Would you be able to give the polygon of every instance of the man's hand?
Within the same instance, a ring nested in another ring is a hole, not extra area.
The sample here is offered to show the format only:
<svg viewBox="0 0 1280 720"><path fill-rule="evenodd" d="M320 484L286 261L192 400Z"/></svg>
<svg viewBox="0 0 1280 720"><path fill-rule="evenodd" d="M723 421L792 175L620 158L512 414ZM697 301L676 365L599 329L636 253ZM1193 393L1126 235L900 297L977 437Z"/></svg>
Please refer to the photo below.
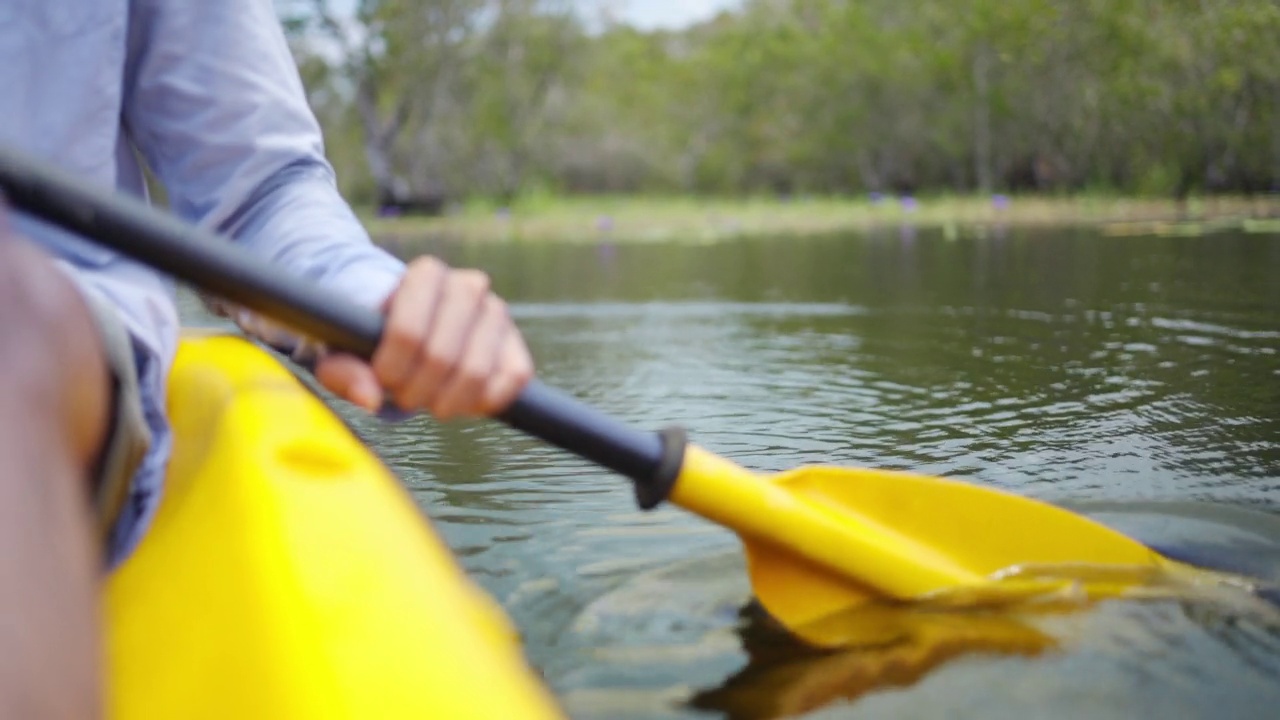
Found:
<svg viewBox="0 0 1280 720"><path fill-rule="evenodd" d="M432 256L414 260L383 308L387 319L383 338L369 365L349 355L333 354L317 363L315 377L330 391L370 411L380 408L386 396L404 411L426 410L441 420L461 416L490 416L505 410L533 375L533 362L521 334L511 320L505 303L490 291L488 275L476 270L454 270Z"/></svg>

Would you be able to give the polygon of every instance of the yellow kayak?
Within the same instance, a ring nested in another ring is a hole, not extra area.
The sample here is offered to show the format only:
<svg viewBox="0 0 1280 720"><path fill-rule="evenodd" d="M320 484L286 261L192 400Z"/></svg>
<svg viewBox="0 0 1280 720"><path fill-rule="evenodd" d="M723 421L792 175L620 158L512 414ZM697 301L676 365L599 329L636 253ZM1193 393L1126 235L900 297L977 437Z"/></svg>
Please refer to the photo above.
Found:
<svg viewBox="0 0 1280 720"><path fill-rule="evenodd" d="M105 604L109 716L121 720L217 719L458 718L510 719L563 717L558 705L525 660L515 630L500 608L468 578L397 480L319 399L262 349L235 337L187 335L183 338L170 381L168 403L176 438L163 501L151 530L137 550L107 581Z"/></svg>

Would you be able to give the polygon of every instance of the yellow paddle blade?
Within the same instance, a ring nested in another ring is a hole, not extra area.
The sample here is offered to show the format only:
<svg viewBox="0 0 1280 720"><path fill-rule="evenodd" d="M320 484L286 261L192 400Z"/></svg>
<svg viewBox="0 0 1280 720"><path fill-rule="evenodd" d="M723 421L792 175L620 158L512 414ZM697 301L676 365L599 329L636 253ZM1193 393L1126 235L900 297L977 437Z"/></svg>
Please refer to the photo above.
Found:
<svg viewBox="0 0 1280 720"><path fill-rule="evenodd" d="M889 471L809 467L770 477L759 476L702 449L690 445L671 499L677 504L738 532L745 546L753 587L759 600L776 619L811 640L802 630L823 618L871 599L923 600L956 605L1009 602L1069 590L1089 597L1117 595L1175 565L1142 544L1094 521L1046 503L969 483Z"/></svg>

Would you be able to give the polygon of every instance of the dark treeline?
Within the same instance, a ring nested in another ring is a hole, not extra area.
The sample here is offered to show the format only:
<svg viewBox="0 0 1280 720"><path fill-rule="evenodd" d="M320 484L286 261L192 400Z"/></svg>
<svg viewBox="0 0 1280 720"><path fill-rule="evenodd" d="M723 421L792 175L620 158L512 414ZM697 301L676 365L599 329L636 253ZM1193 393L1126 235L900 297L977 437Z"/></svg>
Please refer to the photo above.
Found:
<svg viewBox="0 0 1280 720"><path fill-rule="evenodd" d="M1179 196L1216 192L1273 192L1280 188L1280 2L1266 0L748 0L741 9L680 32L641 32L624 25L585 23L576 4L560 0L361 0L355 19L334 17L325 0L279 2L311 97L329 132L329 151L352 197L363 202L514 196L530 192L697 193L701 194L1040 191L1091 191Z"/></svg>

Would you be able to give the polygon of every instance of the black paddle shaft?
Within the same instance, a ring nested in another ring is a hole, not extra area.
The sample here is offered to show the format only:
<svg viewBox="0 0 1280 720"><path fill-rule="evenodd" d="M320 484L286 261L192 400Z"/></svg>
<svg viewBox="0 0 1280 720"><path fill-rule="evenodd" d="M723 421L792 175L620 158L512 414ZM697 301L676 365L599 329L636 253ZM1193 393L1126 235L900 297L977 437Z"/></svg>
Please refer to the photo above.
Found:
<svg viewBox="0 0 1280 720"><path fill-rule="evenodd" d="M382 316L371 310L331 296L313 284L271 267L228 240L154 208L140 200L95 185L33 157L0 146L0 189L17 209L100 244L214 295L281 323L332 348L370 359L385 328ZM636 430L534 378L499 419L508 425L633 479L639 504L647 510L667 498L680 470L685 440L678 428L652 433Z"/></svg>

